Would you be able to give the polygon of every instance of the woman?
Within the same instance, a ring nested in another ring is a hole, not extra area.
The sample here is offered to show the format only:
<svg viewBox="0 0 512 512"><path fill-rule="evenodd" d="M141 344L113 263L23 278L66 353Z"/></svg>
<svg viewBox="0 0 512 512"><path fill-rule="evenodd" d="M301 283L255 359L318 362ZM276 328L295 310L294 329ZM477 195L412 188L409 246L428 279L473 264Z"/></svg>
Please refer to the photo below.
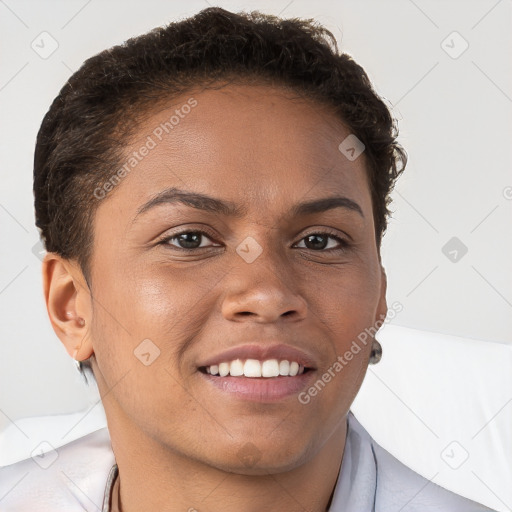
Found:
<svg viewBox="0 0 512 512"><path fill-rule="evenodd" d="M48 252L43 264L44 289L50 321L70 356L92 370L102 396L115 463L91 476L101 490L104 511L242 510L247 511L482 511L490 509L445 490L410 470L375 443L349 410L370 363L379 361L381 348L376 340L359 336L386 318L386 275L380 259L380 242L386 228L391 189L406 163L406 154L396 141L396 128L387 107L375 93L364 70L345 54L339 54L332 34L308 20L282 20L258 13L237 14L211 7L189 19L160 28L90 58L66 83L45 117L38 136L34 172L36 219ZM55 482L51 510L82 510L85 506ZM88 483L77 476L72 482L81 489ZM24 504L34 504L34 491Z"/></svg>

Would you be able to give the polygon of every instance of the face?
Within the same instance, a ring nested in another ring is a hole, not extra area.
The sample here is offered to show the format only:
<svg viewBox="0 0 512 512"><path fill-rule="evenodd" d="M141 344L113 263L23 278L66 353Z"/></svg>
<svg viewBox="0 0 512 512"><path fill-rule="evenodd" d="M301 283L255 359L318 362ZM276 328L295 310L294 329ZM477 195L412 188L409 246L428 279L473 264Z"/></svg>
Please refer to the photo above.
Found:
<svg viewBox="0 0 512 512"><path fill-rule="evenodd" d="M96 360L94 368L110 425L149 439L162 449L233 472L283 471L309 461L340 428L364 377L371 348L371 340L339 368L335 363L351 348L358 335L386 315L385 280L376 244L372 208L364 155L350 161L337 147L350 133L329 110L313 102L292 98L283 90L266 86L233 86L186 95L146 119L125 152L130 170L99 205L95 218L91 281L93 297L89 333ZM323 378L324 386L309 394L308 390ZM271 377L236 376L245 371ZM253 467L248 469L246 455L253 458Z"/></svg>

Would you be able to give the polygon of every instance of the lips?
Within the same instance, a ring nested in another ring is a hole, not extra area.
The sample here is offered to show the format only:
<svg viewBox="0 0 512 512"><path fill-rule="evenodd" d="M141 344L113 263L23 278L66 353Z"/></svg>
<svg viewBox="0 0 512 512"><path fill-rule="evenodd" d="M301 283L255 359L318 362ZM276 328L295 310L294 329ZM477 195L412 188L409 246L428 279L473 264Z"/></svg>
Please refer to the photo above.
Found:
<svg viewBox="0 0 512 512"><path fill-rule="evenodd" d="M259 344L250 344L233 348L211 357L201 362L198 369L205 379L224 395L247 401L260 402L273 402L282 400L298 393L307 386L316 368L316 364L312 356L303 351L289 345L282 344L270 345L263 345L261 341Z"/></svg>

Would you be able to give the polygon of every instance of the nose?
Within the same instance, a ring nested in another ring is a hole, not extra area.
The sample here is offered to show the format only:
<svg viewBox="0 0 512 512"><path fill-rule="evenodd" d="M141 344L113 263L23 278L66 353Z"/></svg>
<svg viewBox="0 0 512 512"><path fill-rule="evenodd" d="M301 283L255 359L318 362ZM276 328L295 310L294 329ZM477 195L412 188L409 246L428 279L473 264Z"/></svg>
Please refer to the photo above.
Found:
<svg viewBox="0 0 512 512"><path fill-rule="evenodd" d="M282 318L292 322L299 321L305 318L307 313L307 303L297 287L298 276L293 275L293 271L267 249L252 263L248 263L235 255L235 264L226 279L227 291L222 302L222 313L225 318L232 321L249 321L261 323L268 323L275 322Z"/></svg>

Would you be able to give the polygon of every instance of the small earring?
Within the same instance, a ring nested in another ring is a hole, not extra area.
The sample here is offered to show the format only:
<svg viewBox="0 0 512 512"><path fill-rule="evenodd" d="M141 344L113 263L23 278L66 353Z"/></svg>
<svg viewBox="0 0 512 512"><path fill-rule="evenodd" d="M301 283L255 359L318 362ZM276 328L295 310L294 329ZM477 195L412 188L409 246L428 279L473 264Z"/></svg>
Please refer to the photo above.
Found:
<svg viewBox="0 0 512 512"><path fill-rule="evenodd" d="M84 366L82 361L76 359L78 352L78 348L76 348L73 354L73 359L75 366L77 370L82 376L86 384L88 384L88 380L84 370Z"/></svg>
<svg viewBox="0 0 512 512"><path fill-rule="evenodd" d="M369 364L377 364L380 360L382 356L382 347L380 343L376 340L374 338L372 345L371 356L370 354Z"/></svg>
<svg viewBox="0 0 512 512"><path fill-rule="evenodd" d="M83 373L83 368L82 363L81 361L76 359L79 351L80 346L76 346L72 356L74 362L77 369L80 373Z"/></svg>

